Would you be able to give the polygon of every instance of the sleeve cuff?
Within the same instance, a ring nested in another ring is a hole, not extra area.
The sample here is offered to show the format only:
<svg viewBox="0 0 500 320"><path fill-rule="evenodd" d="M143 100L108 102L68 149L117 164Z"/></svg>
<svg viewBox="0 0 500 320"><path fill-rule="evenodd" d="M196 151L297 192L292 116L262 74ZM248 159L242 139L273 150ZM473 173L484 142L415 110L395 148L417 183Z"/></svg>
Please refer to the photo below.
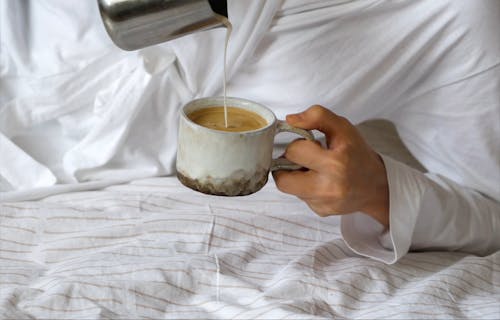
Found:
<svg viewBox="0 0 500 320"><path fill-rule="evenodd" d="M420 208L421 201L426 188L425 178L422 173L386 156L381 155L386 168L389 187L389 223L390 227L387 231L379 222L367 215L360 212L347 215L341 217L341 232L344 240L349 248L358 254L389 264L393 264L407 253L411 245L413 232Z"/></svg>

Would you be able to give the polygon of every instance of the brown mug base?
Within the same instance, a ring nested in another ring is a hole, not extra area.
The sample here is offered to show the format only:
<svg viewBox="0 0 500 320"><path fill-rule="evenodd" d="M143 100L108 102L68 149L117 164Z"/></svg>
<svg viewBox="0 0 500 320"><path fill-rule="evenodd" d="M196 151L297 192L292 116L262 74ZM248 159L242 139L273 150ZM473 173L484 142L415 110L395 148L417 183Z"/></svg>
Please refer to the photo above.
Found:
<svg viewBox="0 0 500 320"><path fill-rule="evenodd" d="M210 181L210 177L207 181L200 182L199 180L190 178L177 171L177 178L183 185L196 191L206 194L220 196L245 196L256 192L262 188L268 181L268 173L259 175L263 176L259 179L251 178L252 179L244 178L229 178L219 182L214 181Z"/></svg>

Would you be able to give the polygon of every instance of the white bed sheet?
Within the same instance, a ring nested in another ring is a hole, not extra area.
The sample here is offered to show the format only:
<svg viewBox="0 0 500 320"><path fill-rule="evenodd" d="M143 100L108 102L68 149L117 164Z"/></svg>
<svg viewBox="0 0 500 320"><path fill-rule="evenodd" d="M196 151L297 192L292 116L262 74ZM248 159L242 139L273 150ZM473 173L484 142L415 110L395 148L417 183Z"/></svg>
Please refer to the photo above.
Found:
<svg viewBox="0 0 500 320"><path fill-rule="evenodd" d="M101 190L69 193L47 197L38 201L0 203L0 318L83 318L87 319L104 318L298 319L349 318L452 318L497 319L500 315L500 252L485 257L445 252L410 253L393 266L354 255L345 245L339 233L338 217L319 218L297 199L278 192L271 181L255 195L234 198L214 197L194 192L184 187L173 176L133 181L129 184L111 186Z"/></svg>

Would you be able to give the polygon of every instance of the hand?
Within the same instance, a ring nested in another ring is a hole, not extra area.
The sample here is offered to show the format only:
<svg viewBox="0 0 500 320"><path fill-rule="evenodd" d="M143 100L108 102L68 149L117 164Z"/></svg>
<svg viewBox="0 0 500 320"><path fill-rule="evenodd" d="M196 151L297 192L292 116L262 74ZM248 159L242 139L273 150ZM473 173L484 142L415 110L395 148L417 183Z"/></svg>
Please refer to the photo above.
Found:
<svg viewBox="0 0 500 320"><path fill-rule="evenodd" d="M385 226L389 228L389 194L387 177L384 164L380 156L368 146L355 127L346 119L335 114L326 108L316 105L301 113L287 116L286 120L290 125L308 130L317 129L325 134L327 145L326 149L316 142L304 140L297 140L289 144L284 155L287 159L304 167L306 171L277 171L273 172L274 179L279 190L296 196L306 202L312 210L321 216L344 214L360 211L371 216Z"/></svg>

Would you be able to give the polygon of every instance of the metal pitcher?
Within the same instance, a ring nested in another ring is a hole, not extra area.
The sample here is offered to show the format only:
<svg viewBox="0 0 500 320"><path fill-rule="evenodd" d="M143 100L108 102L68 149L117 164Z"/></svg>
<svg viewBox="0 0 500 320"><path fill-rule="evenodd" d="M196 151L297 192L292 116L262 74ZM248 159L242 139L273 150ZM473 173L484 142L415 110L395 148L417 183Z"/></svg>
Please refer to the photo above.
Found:
<svg viewBox="0 0 500 320"><path fill-rule="evenodd" d="M109 36L117 46L125 50L134 50L160 43L197 31L223 26L220 16L227 16L227 7L226 0L98 0L99 10L106 29Z"/></svg>

